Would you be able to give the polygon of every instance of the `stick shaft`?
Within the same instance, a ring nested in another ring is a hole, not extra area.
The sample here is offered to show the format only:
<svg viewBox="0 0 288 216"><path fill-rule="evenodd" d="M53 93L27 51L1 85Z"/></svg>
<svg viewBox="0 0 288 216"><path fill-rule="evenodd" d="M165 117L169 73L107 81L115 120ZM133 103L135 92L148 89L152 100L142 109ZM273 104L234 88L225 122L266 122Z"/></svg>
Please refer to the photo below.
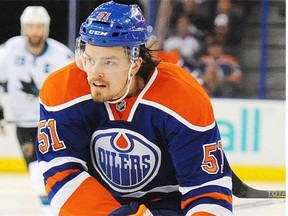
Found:
<svg viewBox="0 0 288 216"><path fill-rule="evenodd" d="M234 196L241 198L286 198L286 191L284 190L261 190L253 188L247 185L232 171L232 191Z"/></svg>

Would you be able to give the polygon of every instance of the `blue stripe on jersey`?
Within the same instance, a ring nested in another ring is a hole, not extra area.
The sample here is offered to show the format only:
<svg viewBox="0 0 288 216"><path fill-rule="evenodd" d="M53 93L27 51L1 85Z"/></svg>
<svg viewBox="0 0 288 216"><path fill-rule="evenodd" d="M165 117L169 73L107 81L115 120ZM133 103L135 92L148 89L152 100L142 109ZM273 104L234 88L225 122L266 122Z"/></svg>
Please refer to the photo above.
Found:
<svg viewBox="0 0 288 216"><path fill-rule="evenodd" d="M71 163L66 163L61 165L50 168L49 170L44 173L43 174L45 179L47 179L52 176L59 172L60 172L71 169L76 169L83 170L83 166L81 164L70 162Z"/></svg>

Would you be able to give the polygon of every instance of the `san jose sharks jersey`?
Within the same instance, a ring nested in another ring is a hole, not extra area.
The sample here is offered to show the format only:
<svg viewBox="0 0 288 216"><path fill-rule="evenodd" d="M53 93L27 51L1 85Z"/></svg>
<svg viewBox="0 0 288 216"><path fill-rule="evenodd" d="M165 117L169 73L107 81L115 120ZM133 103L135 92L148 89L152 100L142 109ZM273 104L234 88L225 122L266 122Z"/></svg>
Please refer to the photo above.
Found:
<svg viewBox="0 0 288 216"><path fill-rule="evenodd" d="M86 73L78 69L74 62L49 76L46 80L40 92L40 119L38 131L38 139L36 148L38 160L43 172L47 193L52 205L60 215L107 215L113 210L121 205L128 204L132 201L145 204L149 209L169 209L177 211L183 211L184 215L227 215L232 215L231 170L222 148L221 139L209 97L195 79L183 69L171 63L160 63L150 75L145 88L137 95L125 99L117 104L99 103L93 101L90 94L90 88L87 82Z"/></svg>
<svg viewBox="0 0 288 216"><path fill-rule="evenodd" d="M39 56L33 56L29 51L27 47L27 39L23 36L17 36L10 39L1 47L0 64L0 83L4 83L7 82L7 89L10 96L10 100L11 116L18 126L23 127L37 127L39 118L39 107L38 94L44 80L50 73L72 62L74 58L73 53L69 48L54 39L47 38L45 48Z"/></svg>

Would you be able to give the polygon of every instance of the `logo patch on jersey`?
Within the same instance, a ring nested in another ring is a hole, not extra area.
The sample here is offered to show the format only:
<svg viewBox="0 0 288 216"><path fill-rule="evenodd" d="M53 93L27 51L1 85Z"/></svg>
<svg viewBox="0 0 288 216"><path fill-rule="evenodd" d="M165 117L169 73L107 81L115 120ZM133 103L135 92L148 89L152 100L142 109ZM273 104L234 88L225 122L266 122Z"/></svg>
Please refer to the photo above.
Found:
<svg viewBox="0 0 288 216"><path fill-rule="evenodd" d="M37 97L39 94L39 90L36 85L32 77L31 76L31 80L30 82L26 82L21 80L20 81L22 85L22 91L26 93L27 94L33 95L33 96Z"/></svg>
<svg viewBox="0 0 288 216"><path fill-rule="evenodd" d="M124 129L119 129L118 128L98 131L93 134L91 142L91 151L92 161L95 168L101 176L113 190L120 192L133 192L142 188L152 180L156 175L159 169L161 161L161 153L159 148L144 137L136 132Z"/></svg>

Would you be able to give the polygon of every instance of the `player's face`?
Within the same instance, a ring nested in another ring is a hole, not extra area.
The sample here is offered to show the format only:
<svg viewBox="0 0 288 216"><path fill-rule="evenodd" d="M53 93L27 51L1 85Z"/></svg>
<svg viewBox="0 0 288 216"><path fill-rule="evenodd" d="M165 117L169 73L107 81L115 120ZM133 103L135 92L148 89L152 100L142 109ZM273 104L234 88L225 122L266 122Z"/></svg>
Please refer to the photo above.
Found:
<svg viewBox="0 0 288 216"><path fill-rule="evenodd" d="M44 24L26 24L25 27L25 35L26 35L28 39L29 45L33 47L37 47L41 45L45 42L45 38L44 37L46 29L45 28Z"/></svg>
<svg viewBox="0 0 288 216"><path fill-rule="evenodd" d="M83 60L84 69L87 74L87 79L90 86L91 94L94 101L101 102L109 101L115 99L119 98L126 92L128 73L131 63L127 55L124 47L103 47L88 45L87 43L85 50ZM137 72L134 68L132 71L133 74Z"/></svg>

